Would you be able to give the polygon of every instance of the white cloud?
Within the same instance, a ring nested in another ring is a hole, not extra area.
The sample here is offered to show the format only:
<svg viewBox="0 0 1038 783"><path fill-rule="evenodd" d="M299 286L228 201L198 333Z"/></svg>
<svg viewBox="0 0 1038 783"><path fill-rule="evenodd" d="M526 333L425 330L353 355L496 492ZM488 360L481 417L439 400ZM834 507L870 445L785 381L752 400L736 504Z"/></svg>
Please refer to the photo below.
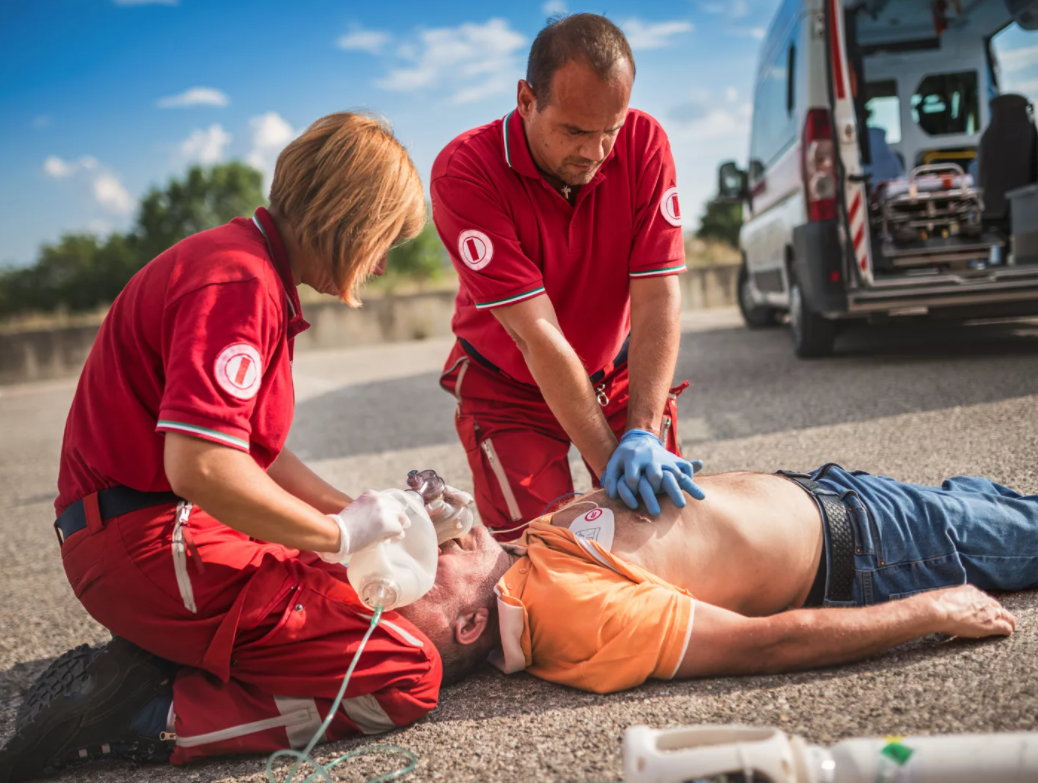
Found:
<svg viewBox="0 0 1038 783"><path fill-rule="evenodd" d="M118 178L113 173L102 172L94 180L92 187L94 195L97 201L112 212L119 215L128 215L133 211L135 204L133 199L125 189Z"/></svg>
<svg viewBox="0 0 1038 783"><path fill-rule="evenodd" d="M135 204L133 199L125 189L116 175L99 164L96 158L89 156L84 156L75 161L68 161L56 156L50 156L43 162L43 171L49 176L55 179L68 179L82 173L89 184L91 192L96 201L111 212L118 215L126 215L132 212Z"/></svg>
<svg viewBox="0 0 1038 783"><path fill-rule="evenodd" d="M173 6L178 5L179 0L114 0L114 4L121 6L163 5Z"/></svg>
<svg viewBox="0 0 1038 783"><path fill-rule="evenodd" d="M180 146L180 152L186 159L199 162L204 165L212 165L223 159L224 148L231 142L232 136L223 129L222 125L214 123L207 129L195 129Z"/></svg>
<svg viewBox="0 0 1038 783"><path fill-rule="evenodd" d="M704 2L699 4L700 9L706 13L716 15L720 15L724 14L733 19L738 19L749 15L750 9L747 0L733 0L730 2Z"/></svg>
<svg viewBox="0 0 1038 783"><path fill-rule="evenodd" d="M725 97L728 102L733 102L737 101L738 97L738 92L735 87L729 86L725 91Z"/></svg>
<svg viewBox="0 0 1038 783"><path fill-rule="evenodd" d="M352 24L348 33L339 37L336 42L337 46L344 50L364 51L373 54L378 54L391 39L391 35L387 32L363 29L360 25Z"/></svg>
<svg viewBox="0 0 1038 783"><path fill-rule="evenodd" d="M31 124L35 128L42 128L50 126L52 121L51 117L48 115L39 115L34 117Z"/></svg>
<svg viewBox="0 0 1038 783"><path fill-rule="evenodd" d="M57 179L67 178L81 171L88 170L95 170L98 166L97 160L91 156L84 156L77 161L67 161L53 155L44 160L43 169L47 175Z"/></svg>
<svg viewBox="0 0 1038 783"><path fill-rule="evenodd" d="M647 23L635 17L624 22L621 26L633 50L646 50L663 48L670 45L673 37L690 32L694 29L690 22L683 20L677 20L655 23Z"/></svg>
<svg viewBox="0 0 1038 783"><path fill-rule="evenodd" d="M508 91L522 72L522 64L517 56L518 51L525 46L526 39L510 27L505 19L491 19L484 24L466 23L454 28L438 28L421 31L415 44L407 43L397 48L397 56L411 61L408 66L394 68L375 84L383 89L395 91L412 91L439 83L452 89L454 103L465 103Z"/></svg>
<svg viewBox="0 0 1038 783"><path fill-rule="evenodd" d="M281 151L299 133L277 113L272 111L250 118L249 123L252 130L252 147L246 158L246 162L262 172L269 183L272 176L277 157Z"/></svg>
<svg viewBox="0 0 1038 783"><path fill-rule="evenodd" d="M998 59L1002 73L1010 73L1021 70L1033 65L1038 64L1038 45L1005 51L998 54Z"/></svg>
<svg viewBox="0 0 1038 783"><path fill-rule="evenodd" d="M758 40L762 40L766 34L766 28L759 26L737 26L729 29L729 32L736 37L749 37Z"/></svg>
<svg viewBox="0 0 1038 783"><path fill-rule="evenodd" d="M550 0L542 5L542 12L547 16L551 16L568 13L568 7L566 3L561 0Z"/></svg>
<svg viewBox="0 0 1038 783"><path fill-rule="evenodd" d="M227 95L218 89L206 87L193 87L180 94L159 99L155 104L160 108L178 108L201 105L208 105L220 107L228 106L229 100Z"/></svg>

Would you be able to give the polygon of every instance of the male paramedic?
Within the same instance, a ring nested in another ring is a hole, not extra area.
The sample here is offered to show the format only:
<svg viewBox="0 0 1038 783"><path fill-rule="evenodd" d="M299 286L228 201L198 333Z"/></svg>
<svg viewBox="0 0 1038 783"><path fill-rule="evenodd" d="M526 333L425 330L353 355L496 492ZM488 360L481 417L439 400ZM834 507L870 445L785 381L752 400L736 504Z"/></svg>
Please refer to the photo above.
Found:
<svg viewBox="0 0 1038 783"><path fill-rule="evenodd" d="M284 446L293 419L292 341L306 326L296 288L301 282L355 305L359 283L384 269L388 248L419 233L425 220L424 189L405 149L383 121L359 114L339 113L318 120L279 155L268 209L185 239L147 264L128 284L111 307L88 358L67 421L60 463L56 527L64 568L75 595L89 614L117 637L98 652L84 646L61 657L36 684L13 736L0 752L0 783L24 780L54 768L98 757L181 764L206 755L266 752L305 745L322 723L371 617L345 578L344 557L407 527L403 507L386 494L367 491L354 500L322 480ZM389 611L374 631L324 739L391 730L424 716L437 702L442 670L436 649L408 621Z"/></svg>
<svg viewBox="0 0 1038 783"><path fill-rule="evenodd" d="M1026 496L984 478L957 476L937 487L919 486L828 464L811 473L764 474L737 472L699 477L706 499L679 508L664 500L662 513L655 520L612 500L600 489L530 524L519 544L499 545L482 527L441 547L435 589L402 612L440 648L445 683L459 679L495 650L490 659L507 673L523 670L550 681L602 694L634 687L647 680L781 672L834 665L876 655L896 645L934 633L973 638L1010 635L1017 625L1014 616L983 591L1038 589L1038 495Z"/></svg>
<svg viewBox="0 0 1038 783"><path fill-rule="evenodd" d="M481 520L505 539L573 488L567 456L572 442L595 478L633 509L642 501L651 515L659 512L657 492L684 505L682 489L699 499L691 462L681 459L676 431L676 398L688 383L670 389L680 342L680 291L676 275L685 269L680 207L669 140L652 116L627 107L636 70L631 49L621 30L601 15L579 14L554 20L538 34L529 55L526 79L518 83L518 106L504 118L458 136L435 159L430 186L434 221L461 279L452 326L457 339L440 383L457 398L456 427L470 463Z"/></svg>

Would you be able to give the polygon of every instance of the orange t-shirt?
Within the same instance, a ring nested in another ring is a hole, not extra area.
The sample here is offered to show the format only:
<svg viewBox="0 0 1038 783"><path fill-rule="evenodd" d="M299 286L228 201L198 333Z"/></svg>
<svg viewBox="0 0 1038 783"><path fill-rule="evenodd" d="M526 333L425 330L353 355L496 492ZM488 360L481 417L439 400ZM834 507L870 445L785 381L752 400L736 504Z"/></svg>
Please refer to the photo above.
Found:
<svg viewBox="0 0 1038 783"><path fill-rule="evenodd" d="M542 520L532 522L519 542L526 552L505 574L496 586L502 647L491 660L506 673L525 670L542 679L593 692L608 693L635 687L648 678L672 679L687 649L694 616L694 599L690 593L612 555L599 544Z"/></svg>

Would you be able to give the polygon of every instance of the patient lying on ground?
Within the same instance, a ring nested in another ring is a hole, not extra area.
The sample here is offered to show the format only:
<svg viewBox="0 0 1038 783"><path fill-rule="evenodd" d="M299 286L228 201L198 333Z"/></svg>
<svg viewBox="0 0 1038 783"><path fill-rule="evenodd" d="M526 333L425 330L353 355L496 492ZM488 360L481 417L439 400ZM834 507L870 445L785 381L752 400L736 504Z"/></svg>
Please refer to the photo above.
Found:
<svg viewBox="0 0 1038 783"><path fill-rule="evenodd" d="M499 545L485 527L441 546L436 586L425 598L401 611L434 640L444 660L445 682L459 679L487 656L506 673L524 670L544 679L599 693L632 688L647 679L787 671L852 661L933 632L972 637L1012 634L1016 619L982 590L1011 590L1038 587L1038 496L1026 497L987 480L957 476L938 487L921 487L828 465L811 474L728 473L697 478L707 497L680 510L668 503L654 520L596 491L532 523L516 545Z"/></svg>

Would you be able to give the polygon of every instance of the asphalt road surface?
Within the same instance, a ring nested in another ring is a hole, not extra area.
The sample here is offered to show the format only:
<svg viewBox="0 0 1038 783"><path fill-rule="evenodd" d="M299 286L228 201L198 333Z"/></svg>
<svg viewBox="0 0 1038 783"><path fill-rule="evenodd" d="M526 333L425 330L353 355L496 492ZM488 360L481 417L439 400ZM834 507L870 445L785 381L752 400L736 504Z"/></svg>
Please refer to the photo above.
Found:
<svg viewBox="0 0 1038 783"><path fill-rule="evenodd" d="M845 336L835 359L797 362L784 329L748 332L731 310L686 315L678 377L693 384L679 401L679 433L687 456L705 459L707 471L809 469L829 461L920 483L937 483L949 474L983 474L1030 494L1038 490L1038 322L938 329L896 328ZM440 707L421 723L385 738L418 754L421 764L411 780L474 781L564 781L617 780L621 774L620 740L626 726L640 723L661 726L711 722L773 725L823 744L854 735L1033 730L1038 717L1038 594L1024 593L1004 597L1021 624L1009 640L973 642L929 638L860 664L793 675L650 684L628 692L602 697L555 686L522 674L507 677L487 668L443 694ZM453 401L435 384L448 344L446 340L305 354L296 360L297 414L290 445L320 473L350 493L402 484L408 469L432 467L463 489L472 485L452 424ZM24 691L49 660L79 642L102 643L108 634L81 610L64 578L51 522L60 441L74 381L0 388L0 628L0 737L7 738ZM91 765L58 777L62 781L261 781L263 757L213 761L184 768L152 767L136 770L117 762ZM343 781L392 767L386 762L365 762L336 774ZM344 742L319 748L318 758L326 761L364 743ZM578 489L590 486L574 455Z"/></svg>

